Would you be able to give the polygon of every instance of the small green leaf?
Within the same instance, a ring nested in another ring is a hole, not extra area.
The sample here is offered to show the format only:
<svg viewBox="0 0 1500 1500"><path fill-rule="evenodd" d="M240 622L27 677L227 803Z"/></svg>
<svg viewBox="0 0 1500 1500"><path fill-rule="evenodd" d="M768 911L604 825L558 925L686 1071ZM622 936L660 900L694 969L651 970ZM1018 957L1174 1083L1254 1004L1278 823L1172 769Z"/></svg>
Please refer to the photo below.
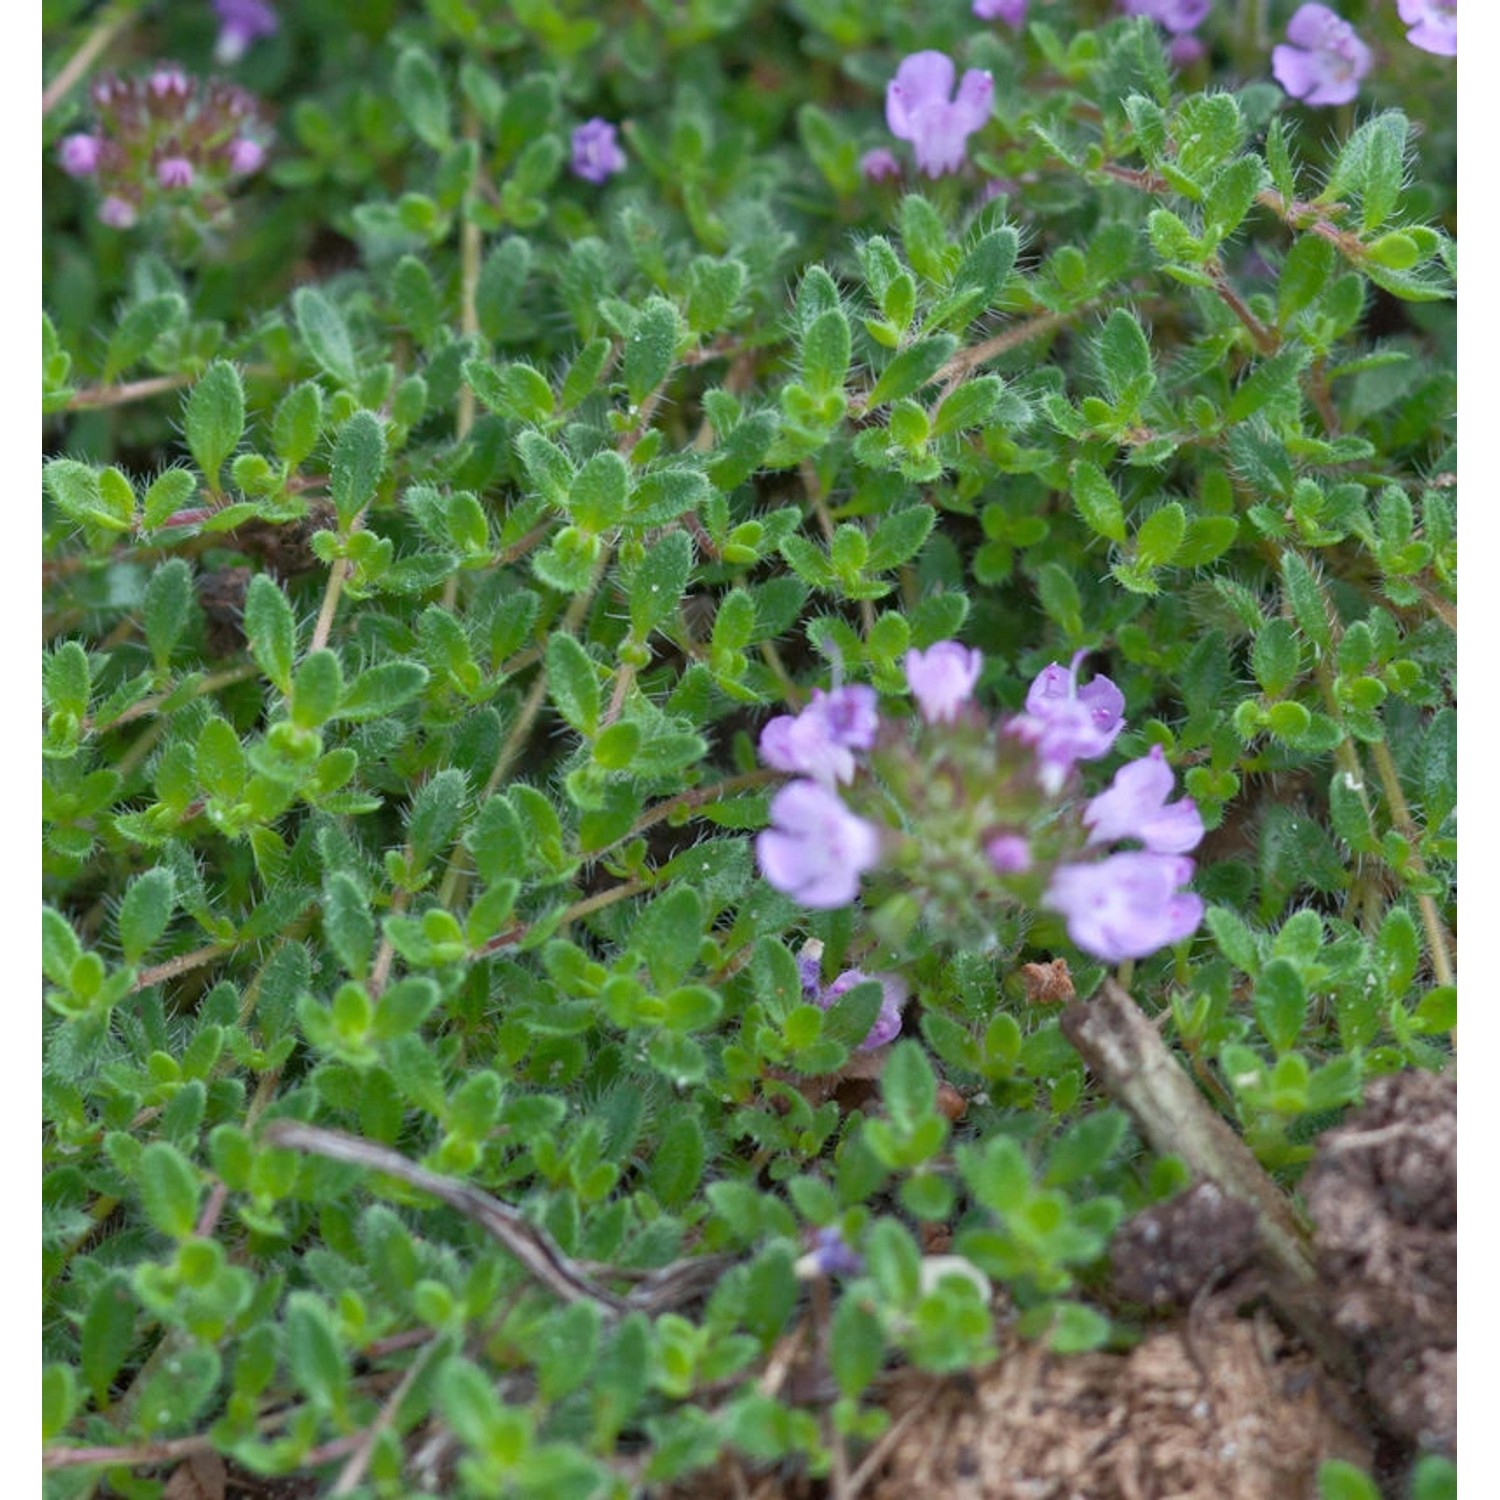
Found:
<svg viewBox="0 0 1500 1500"><path fill-rule="evenodd" d="M1173 501L1166 504L1151 513L1141 524L1137 533L1135 548L1137 565L1146 568L1156 568L1168 565L1173 561L1183 540L1186 529L1186 517L1184 509L1180 503Z"/></svg>
<svg viewBox="0 0 1500 1500"><path fill-rule="evenodd" d="M180 1240L192 1235L196 1223L201 1186L199 1176L187 1158L173 1146L163 1141L154 1141L142 1150L136 1169L145 1214L152 1226L165 1235Z"/></svg>
<svg viewBox="0 0 1500 1500"><path fill-rule="evenodd" d="M341 664L335 653L326 647L307 655L296 670L291 697L291 716L294 723L305 729L318 729L337 712L344 692Z"/></svg>
<svg viewBox="0 0 1500 1500"><path fill-rule="evenodd" d="M407 47L398 58L394 74L394 91L397 102L410 127L424 144L437 151L446 150L451 143L451 106L445 85L435 62L426 51L418 47Z"/></svg>
<svg viewBox="0 0 1500 1500"><path fill-rule="evenodd" d="M169 469L158 475L147 489L142 506L142 525L148 532L162 527L170 517L186 507L189 501L197 495L198 483L194 475L187 469Z"/></svg>
<svg viewBox="0 0 1500 1500"><path fill-rule="evenodd" d="M1110 481L1099 466L1086 460L1079 460L1074 464L1071 479L1071 493L1080 515L1091 530L1111 541L1122 544L1126 541L1126 528L1123 507Z"/></svg>
<svg viewBox="0 0 1500 1500"><path fill-rule="evenodd" d="M335 871L325 879L322 896L322 919L324 936L344 969L356 980L366 977L375 939L375 923L364 895L353 878L343 871Z"/></svg>
<svg viewBox="0 0 1500 1500"><path fill-rule="evenodd" d="M119 375L147 354L161 336L184 321L187 316L187 302L178 292L168 292L146 298L130 307L125 313L110 339L101 373L101 382L106 385L115 381Z"/></svg>
<svg viewBox="0 0 1500 1500"><path fill-rule="evenodd" d="M289 696L292 689L292 669L295 650L295 619L290 605L280 587L267 574L258 574L251 581L247 591L244 609L244 630L257 664L278 691Z"/></svg>
<svg viewBox="0 0 1500 1500"><path fill-rule="evenodd" d="M1124 413L1135 415L1154 388L1156 380L1149 343L1141 323L1128 310L1116 308L1110 315L1098 338L1095 349L1101 377L1112 403Z"/></svg>
<svg viewBox="0 0 1500 1500"><path fill-rule="evenodd" d="M273 449L284 462L294 468L310 455L317 444L321 432L323 416L322 389L313 381L305 381L292 387L280 401L273 416L271 434Z"/></svg>
<svg viewBox="0 0 1500 1500"><path fill-rule="evenodd" d="M803 333L801 349L801 367L803 383L814 396L821 398L843 389L851 357L851 337L848 321L842 309L834 307L818 315Z"/></svg>
<svg viewBox="0 0 1500 1500"><path fill-rule="evenodd" d="M842 1396L848 1399L858 1398L869 1386L884 1364L885 1340L881 1321L865 1300L845 1294L834 1313L828 1346L831 1372Z"/></svg>
<svg viewBox="0 0 1500 1500"><path fill-rule="evenodd" d="M574 637L559 633L549 639L545 655L549 696L563 717L576 732L591 737L597 728L600 709L600 692L597 673L587 653Z"/></svg>
<svg viewBox="0 0 1500 1500"><path fill-rule="evenodd" d="M294 1291L288 1296L283 1317L288 1364L296 1384L320 1410L331 1413L341 1413L346 1403L348 1375L346 1360L334 1318L320 1298L307 1291Z"/></svg>
<svg viewBox="0 0 1500 1500"><path fill-rule="evenodd" d="M368 669L358 675L349 686L338 708L337 718L354 721L363 721L386 716L421 693L430 678L429 670L418 663L407 661L391 661Z"/></svg>
<svg viewBox="0 0 1500 1500"><path fill-rule="evenodd" d="M184 559L172 558L156 567L147 586L142 611L144 631L154 664L159 671L165 671L169 665L172 652L186 629L195 606L191 567Z"/></svg>
<svg viewBox="0 0 1500 1500"><path fill-rule="evenodd" d="M218 493L220 468L241 440L245 419L244 390L238 370L230 363L220 360L211 365L189 394L184 411L184 431L190 452L212 490Z"/></svg>
<svg viewBox="0 0 1500 1500"><path fill-rule="evenodd" d="M1265 964L1256 980L1253 998L1253 1010L1262 1032L1279 1054L1285 1052L1295 1045L1307 1014L1308 998L1298 970L1289 959L1277 957Z"/></svg>
<svg viewBox="0 0 1500 1500"><path fill-rule="evenodd" d="M348 531L357 516L373 499L385 465L385 435L382 423L372 412L361 410L355 412L342 427L336 441L330 467L329 489L337 514L341 530Z"/></svg>
<svg viewBox="0 0 1500 1500"><path fill-rule="evenodd" d="M119 937L126 963L134 966L164 933L176 904L176 884L172 871L165 867L157 867L138 876L127 886L118 917Z"/></svg>
<svg viewBox="0 0 1500 1500"><path fill-rule="evenodd" d="M626 340L622 362L622 375L631 404L637 408L665 381L674 363L679 332L678 314L674 305L658 296L648 298L636 314L634 324Z"/></svg>
<svg viewBox="0 0 1500 1500"><path fill-rule="evenodd" d="M292 297L294 314L299 333L316 363L341 386L350 387L358 382L358 373L351 336L343 314L327 296L315 287L305 286L296 290Z"/></svg>

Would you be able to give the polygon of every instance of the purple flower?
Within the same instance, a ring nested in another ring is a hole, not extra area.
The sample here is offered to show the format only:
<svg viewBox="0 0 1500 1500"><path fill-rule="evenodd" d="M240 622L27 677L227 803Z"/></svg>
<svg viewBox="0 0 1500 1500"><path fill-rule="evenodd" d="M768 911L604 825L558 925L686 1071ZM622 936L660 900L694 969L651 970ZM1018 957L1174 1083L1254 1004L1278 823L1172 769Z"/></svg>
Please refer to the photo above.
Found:
<svg viewBox="0 0 1500 1500"><path fill-rule="evenodd" d="M820 1229L816 1234L812 1251L800 1260L796 1268L799 1274L823 1276L842 1275L852 1276L861 1274L864 1268L863 1259L848 1245L837 1225Z"/></svg>
<svg viewBox="0 0 1500 1500"><path fill-rule="evenodd" d="M1020 29L1025 23L1028 0L973 0L972 12L975 17L984 20L1001 20L1013 29Z"/></svg>
<svg viewBox="0 0 1500 1500"><path fill-rule="evenodd" d="M1092 845L1129 837L1141 841L1149 852L1160 854L1182 854L1196 847L1205 833L1201 816L1191 798L1186 796L1169 805L1166 800L1173 789L1174 778L1160 745L1153 746L1147 756L1128 763L1117 771L1110 787L1088 803L1082 818L1091 831L1087 842Z"/></svg>
<svg viewBox="0 0 1500 1500"><path fill-rule="evenodd" d="M1043 897L1043 905L1066 916L1068 936L1083 950L1110 963L1141 957L1191 934L1200 924L1204 910L1201 898L1183 889L1193 872L1193 861L1183 856L1124 851L1096 863L1061 865Z"/></svg>
<svg viewBox="0 0 1500 1500"><path fill-rule="evenodd" d="M1332 105L1350 102L1357 96L1359 83L1372 66L1372 54L1347 22L1321 3L1303 4L1293 15L1287 27L1288 42L1272 49L1273 74L1290 96L1310 105Z"/></svg>
<svg viewBox="0 0 1500 1500"><path fill-rule="evenodd" d="M855 986L872 978L881 985L883 1002L870 1030L859 1044L857 1050L868 1051L891 1042L901 1031L901 1013L909 994L908 985L898 976L889 972L870 976L852 968L839 975L814 1002L825 1010Z"/></svg>
<svg viewBox="0 0 1500 1500"><path fill-rule="evenodd" d="M812 908L829 909L848 905L857 893L861 875L876 865L880 852L880 830L850 812L835 792L815 781L799 780L782 787L770 804L772 826L757 835L756 852L761 871L773 887Z"/></svg>
<svg viewBox="0 0 1500 1500"><path fill-rule="evenodd" d="M237 176L249 175L259 170L265 159L265 148L258 142L248 137L237 137L228 146L228 160L230 173Z"/></svg>
<svg viewBox="0 0 1500 1500"><path fill-rule="evenodd" d="M572 131L571 142L572 151L571 170L578 177L596 185L603 184L610 176L626 168L626 158L618 143L616 126L596 116Z"/></svg>
<svg viewBox="0 0 1500 1500"><path fill-rule="evenodd" d="M898 180L903 175L900 163L891 151L883 146L871 150L862 156L859 165L861 173L866 180L877 183Z"/></svg>
<svg viewBox="0 0 1500 1500"><path fill-rule="evenodd" d="M1456 16L1457 0L1397 0L1397 7L1402 22L1409 27L1406 38L1411 44L1427 52L1448 56L1456 56Z"/></svg>
<svg viewBox="0 0 1500 1500"><path fill-rule="evenodd" d="M275 33L280 25L277 13L267 0L213 0L213 6L219 20L220 28L215 50L215 61L224 66L230 66L239 61L256 40Z"/></svg>
<svg viewBox="0 0 1500 1500"><path fill-rule="evenodd" d="M869 750L879 729L876 693L871 687L857 685L837 688L828 694L815 688L811 702L796 716L782 715L766 723L759 740L760 757L771 767L791 774L809 776L827 785L852 781L855 770L854 750Z"/></svg>
<svg viewBox="0 0 1500 1500"><path fill-rule="evenodd" d="M989 117L994 83L988 72L971 69L964 74L955 99L953 93L955 66L951 59L938 51L922 51L904 59L886 90L886 119L894 136L912 143L918 167L932 179L960 169L964 161L967 138L985 124Z"/></svg>
<svg viewBox="0 0 1500 1500"><path fill-rule="evenodd" d="M985 843L985 853L992 867L1000 874L1022 874L1031 867L1032 861L1029 843L1023 835L1016 833L1002 833L992 837Z"/></svg>
<svg viewBox="0 0 1500 1500"><path fill-rule="evenodd" d="M156 166L156 178L161 187L170 190L190 187L194 179L194 171L192 163L184 157L175 156L162 159Z"/></svg>
<svg viewBox="0 0 1500 1500"><path fill-rule="evenodd" d="M1121 7L1127 15L1146 17L1155 21L1165 29L1175 35L1192 31L1205 19L1211 7L1212 0L1120 0Z"/></svg>
<svg viewBox="0 0 1500 1500"><path fill-rule="evenodd" d="M1185 68L1201 60L1206 54L1206 47L1199 37L1189 32L1174 37L1168 48L1168 59L1175 67Z"/></svg>
<svg viewBox="0 0 1500 1500"><path fill-rule="evenodd" d="M979 651L950 640L936 643L925 652L909 650L904 663L909 687L916 698L923 717L928 723L951 722L971 696L981 671L983 660Z"/></svg>
<svg viewBox="0 0 1500 1500"><path fill-rule="evenodd" d="M1041 780L1048 791L1057 791L1076 761L1097 759L1107 753L1123 726L1124 698L1108 677L1096 677L1080 690L1077 683L1077 670L1087 652L1076 653L1069 670L1054 662L1041 672L1029 688L1024 713L1011 720L1005 728L1033 746L1041 762Z"/></svg>
<svg viewBox="0 0 1500 1500"><path fill-rule="evenodd" d="M137 210L133 204L118 195L109 195L100 203L97 213L99 220L109 227L124 230L134 226L138 218Z"/></svg>
<svg viewBox="0 0 1500 1500"><path fill-rule="evenodd" d="M96 134L76 133L64 137L59 144L58 153L59 164L68 175L77 178L90 176L97 170L103 153L103 141Z"/></svg>
<svg viewBox="0 0 1500 1500"><path fill-rule="evenodd" d="M170 99L185 100L190 92L191 86L186 75L180 67L168 64L156 68L150 75L147 81L148 90L157 99Z"/></svg>

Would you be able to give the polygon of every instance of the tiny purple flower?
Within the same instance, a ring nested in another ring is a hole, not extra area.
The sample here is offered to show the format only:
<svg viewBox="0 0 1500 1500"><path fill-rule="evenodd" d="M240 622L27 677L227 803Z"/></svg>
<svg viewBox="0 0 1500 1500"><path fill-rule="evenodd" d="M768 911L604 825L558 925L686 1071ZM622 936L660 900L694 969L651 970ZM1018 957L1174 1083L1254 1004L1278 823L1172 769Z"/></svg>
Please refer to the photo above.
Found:
<svg viewBox="0 0 1500 1500"><path fill-rule="evenodd" d="M1455 56L1457 48L1456 37L1456 18L1457 0L1397 0L1397 6L1402 22L1410 28L1407 33L1407 41L1422 50L1438 55Z"/></svg>
<svg viewBox="0 0 1500 1500"><path fill-rule="evenodd" d="M264 163L266 154L265 149L260 143L248 137L237 137L228 146L228 162L231 175L244 176L256 173Z"/></svg>
<svg viewBox="0 0 1500 1500"><path fill-rule="evenodd" d="M86 133L77 133L65 136L59 144L58 153L59 164L68 175L77 178L90 176L98 169L103 153L103 143L99 136Z"/></svg>
<svg viewBox="0 0 1500 1500"><path fill-rule="evenodd" d="M965 160L967 138L988 121L993 95L993 80L988 72L972 69L966 71L954 98L955 64L944 53L928 50L905 57L886 91L886 119L891 132L898 138L911 142L919 169L932 179L959 170Z"/></svg>
<svg viewBox="0 0 1500 1500"><path fill-rule="evenodd" d="M985 843L985 853L992 867L1000 874L1020 874L1031 868L1032 860L1029 843L1023 835L1015 833L1002 833L992 837Z"/></svg>
<svg viewBox="0 0 1500 1500"><path fill-rule="evenodd" d="M864 1261L847 1243L837 1225L820 1229L816 1234L813 1251L804 1259L808 1270L822 1276L842 1275L853 1276L861 1274L864 1268Z"/></svg>
<svg viewBox="0 0 1500 1500"><path fill-rule="evenodd" d="M1082 821L1091 829L1087 843L1092 845L1125 838L1138 839L1149 852L1160 854L1182 854L1196 847L1205 833L1202 818L1191 798L1186 796L1169 805L1166 800L1173 789L1174 778L1160 745L1153 745L1147 756L1128 763L1117 770L1111 786L1088 803Z"/></svg>
<svg viewBox="0 0 1500 1500"><path fill-rule="evenodd" d="M1372 53L1348 23L1323 4L1305 3L1295 12L1287 26L1288 43L1272 48L1273 75L1290 96L1310 105L1334 105L1350 102L1357 96L1359 84L1372 65Z"/></svg>
<svg viewBox="0 0 1500 1500"><path fill-rule="evenodd" d="M856 769L853 751L870 749L879 727L876 691L864 685L851 685L827 693L815 688L811 701L797 716L782 715L766 723L759 740L760 757L772 768L792 774L809 776L827 785L852 781Z"/></svg>
<svg viewBox="0 0 1500 1500"><path fill-rule="evenodd" d="M861 158L859 165L861 173L867 181L878 183L899 180L902 174L902 168L896 157L888 148L880 147L866 152Z"/></svg>
<svg viewBox="0 0 1500 1500"><path fill-rule="evenodd" d="M1066 916L1068 936L1083 950L1110 963L1143 956L1191 934L1202 921L1203 899L1183 889L1193 873L1193 860L1180 856L1133 851L1115 854L1097 863L1061 865L1043 897L1043 905Z"/></svg>
<svg viewBox="0 0 1500 1500"><path fill-rule="evenodd" d="M257 39L276 33L280 24L275 9L265 0L213 0L213 7L219 19L220 28L215 50L215 59L221 66L230 66L239 61Z"/></svg>
<svg viewBox="0 0 1500 1500"><path fill-rule="evenodd" d="M571 135L572 156L571 169L574 175L595 185L601 185L611 176L623 170L627 164L625 154L618 144L616 126L596 116L576 128Z"/></svg>
<svg viewBox="0 0 1500 1500"><path fill-rule="evenodd" d="M192 184L195 177L192 163L182 156L163 158L156 166L156 178L161 187L167 190L189 188Z"/></svg>
<svg viewBox="0 0 1500 1500"><path fill-rule="evenodd" d="M967 648L954 640L937 642L925 652L909 650L904 663L908 684L917 701L923 717L928 723L952 722L963 705L969 701L982 669L982 655L977 649Z"/></svg>
<svg viewBox="0 0 1500 1500"><path fill-rule="evenodd" d="M1076 761L1097 759L1107 753L1123 726L1124 699L1120 691L1108 677L1096 677L1080 690L1077 683L1078 668L1087 652L1079 651L1067 671L1055 662L1039 673L1028 692L1024 713L1011 720L1006 729L1034 747L1041 762L1041 780L1048 791L1057 792Z"/></svg>
<svg viewBox="0 0 1500 1500"><path fill-rule="evenodd" d="M757 861L766 879L776 889L815 909L831 909L849 904L857 895L861 874L875 866L880 856L880 833L876 827L850 812L834 791L814 781L796 780L781 788L770 804L772 826L758 834L756 845Z"/></svg>
<svg viewBox="0 0 1500 1500"><path fill-rule="evenodd" d="M1013 29L1019 30L1025 23L1028 0L973 0L972 13L975 17L984 20L1000 20Z"/></svg>
<svg viewBox="0 0 1500 1500"><path fill-rule="evenodd" d="M163 65L154 70L148 79L147 86L150 93L158 99L185 99L190 91L190 83L184 71L175 65Z"/></svg>
<svg viewBox="0 0 1500 1500"><path fill-rule="evenodd" d="M1121 7L1127 15L1147 17L1175 35L1192 31L1205 19L1211 8L1212 0L1120 0Z"/></svg>
<svg viewBox="0 0 1500 1500"><path fill-rule="evenodd" d="M1185 33L1174 37L1167 50L1169 60L1176 68L1185 68L1203 59L1207 51L1206 47L1200 38L1191 33Z"/></svg>
<svg viewBox="0 0 1500 1500"><path fill-rule="evenodd" d="M867 975L858 970L848 970L838 976L815 1002L825 1009L858 984L870 979L876 980L882 988L882 1004L871 1028L856 1050L868 1051L891 1042L901 1032L901 1013L909 995L908 985L898 976L890 973Z"/></svg>
<svg viewBox="0 0 1500 1500"><path fill-rule="evenodd" d="M102 223L112 228L124 230L134 226L138 218L137 209L128 200L116 195L109 195L102 200L97 211L97 216Z"/></svg>

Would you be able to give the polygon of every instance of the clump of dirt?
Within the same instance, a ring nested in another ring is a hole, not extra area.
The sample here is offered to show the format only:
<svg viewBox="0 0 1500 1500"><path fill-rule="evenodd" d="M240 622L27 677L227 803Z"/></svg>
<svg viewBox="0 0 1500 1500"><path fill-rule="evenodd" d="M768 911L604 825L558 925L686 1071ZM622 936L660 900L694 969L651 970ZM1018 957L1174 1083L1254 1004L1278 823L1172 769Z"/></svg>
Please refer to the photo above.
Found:
<svg viewBox="0 0 1500 1500"><path fill-rule="evenodd" d="M1210 1297L1194 1319L1152 1333L1132 1353L1054 1356L1033 1345L1018 1350L970 1381L946 1381L934 1398L931 1378L911 1377L891 1404L895 1419L914 1411L870 1493L871 1500L903 1500L930 1495L955 1500L1290 1500L1316 1494L1316 1467L1327 1458L1341 1458L1368 1468L1372 1451L1352 1412L1315 1361L1267 1318L1239 1319L1231 1299Z"/></svg>
<svg viewBox="0 0 1500 1500"><path fill-rule="evenodd" d="M1159 1310L1173 1306L1187 1306L1202 1289L1220 1283L1248 1266L1256 1254L1256 1215L1249 1205L1224 1193L1216 1184L1204 1182L1171 1200L1135 1215L1117 1231L1110 1251L1114 1290L1120 1298Z"/></svg>
<svg viewBox="0 0 1500 1500"><path fill-rule="evenodd" d="M1409 1071L1377 1079L1366 1088L1366 1105L1320 1139L1318 1153L1302 1184L1335 1323L1354 1343L1365 1367L1367 1393L1392 1431L1423 1449L1453 1454L1456 1444L1457 1165L1456 1083L1452 1077Z"/></svg>

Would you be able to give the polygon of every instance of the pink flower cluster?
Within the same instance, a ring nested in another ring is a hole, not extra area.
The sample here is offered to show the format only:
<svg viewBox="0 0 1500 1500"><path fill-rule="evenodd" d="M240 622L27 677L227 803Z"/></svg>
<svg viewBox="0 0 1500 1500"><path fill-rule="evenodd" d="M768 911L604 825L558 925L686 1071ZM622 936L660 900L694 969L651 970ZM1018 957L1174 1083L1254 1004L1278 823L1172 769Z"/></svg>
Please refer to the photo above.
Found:
<svg viewBox="0 0 1500 1500"><path fill-rule="evenodd" d="M1069 936L1085 951L1112 963L1145 955L1191 934L1202 920L1203 901L1186 889L1195 867L1188 855L1205 833L1201 816L1189 796L1171 800L1175 779L1160 747L1118 769L1109 787L1080 805L1069 793L1078 764L1108 755L1123 727L1124 695L1106 676L1079 683L1080 652L1067 669L1053 662L1030 685L1023 711L992 726L972 700L984 664L979 652L952 640L906 655L906 678L922 724L917 744L929 746L925 766L942 768L945 742L991 747L999 790L966 793L977 810L966 834L989 879L1018 899L1006 882L1019 879L1034 900L1065 917ZM857 899L862 877L902 855L918 875L927 852L921 826L908 834L854 811L845 798L869 786L868 763L908 741L904 727L881 718L873 688L845 686L816 693L801 713L773 718L761 732L760 753L766 764L795 778L771 799L771 826L757 837L758 866L772 886L812 908L838 908ZM899 1028L899 1003L890 1003L872 1035ZM831 998L863 977L853 970L824 992ZM903 800L900 784L887 784L884 805ZM913 806L921 803L923 789L917 780L906 789ZM963 773L938 771L944 780L962 787Z"/></svg>
<svg viewBox="0 0 1500 1500"><path fill-rule="evenodd" d="M258 171L265 161L268 131L257 100L243 89L223 81L194 79L174 64L160 64L145 76L127 79L104 75L89 91L97 122L92 130L66 135L58 144L57 162L69 176L95 181L101 193L97 217L111 228L129 229L150 209L162 203L190 209L206 221L222 217L228 210L227 189L232 182Z"/></svg>

